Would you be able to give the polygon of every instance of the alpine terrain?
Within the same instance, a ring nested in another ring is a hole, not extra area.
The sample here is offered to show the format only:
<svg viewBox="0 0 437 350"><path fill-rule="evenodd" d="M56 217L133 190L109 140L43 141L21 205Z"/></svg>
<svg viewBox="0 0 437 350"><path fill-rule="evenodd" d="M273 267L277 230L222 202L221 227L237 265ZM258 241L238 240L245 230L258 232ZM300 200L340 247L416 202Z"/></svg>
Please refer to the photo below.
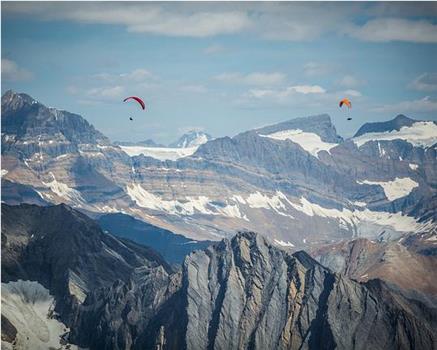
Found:
<svg viewBox="0 0 437 350"><path fill-rule="evenodd" d="M157 144L144 135L144 142L113 142L79 115L45 105L26 94L8 90L2 97L1 136L2 262L2 349L260 349L437 349L437 147L437 123L399 115L390 121L363 124L352 138L342 139L327 114L297 118L227 137L211 138L207 133L191 131L169 146Z"/></svg>

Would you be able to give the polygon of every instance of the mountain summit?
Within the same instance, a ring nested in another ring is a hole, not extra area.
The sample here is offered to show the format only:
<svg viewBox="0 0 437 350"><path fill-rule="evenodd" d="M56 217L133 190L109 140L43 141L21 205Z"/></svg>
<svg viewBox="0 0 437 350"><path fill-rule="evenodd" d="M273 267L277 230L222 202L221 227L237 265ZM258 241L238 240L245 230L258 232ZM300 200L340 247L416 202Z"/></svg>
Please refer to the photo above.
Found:
<svg viewBox="0 0 437 350"><path fill-rule="evenodd" d="M14 151L20 150L22 154L31 155L37 149L41 150L44 149L53 154L60 154L67 149L70 151L75 148L80 144L91 144L110 145L110 140L98 131L81 116L62 110L47 107L28 95L23 93L17 93L9 90L2 97L1 107L2 111L1 123L2 139L2 153L9 150Z"/></svg>
<svg viewBox="0 0 437 350"><path fill-rule="evenodd" d="M268 135L282 133L289 131L295 131L299 130L301 132L315 134L320 137L321 141L329 143L342 143L342 138L337 133L334 125L332 124L330 116L327 114L317 115L297 118L276 124L256 129L255 132L261 135Z"/></svg>
<svg viewBox="0 0 437 350"><path fill-rule="evenodd" d="M400 114L393 119L388 121L380 122L365 123L357 132L353 137L357 137L367 133L384 132L389 132L395 130L399 131L403 127L408 126L412 126L417 120L409 118L404 115Z"/></svg>
<svg viewBox="0 0 437 350"><path fill-rule="evenodd" d="M200 131L192 130L184 134L175 142L169 145L169 147L176 148L182 148L197 147L203 144L212 139L212 137L208 134L202 131Z"/></svg>

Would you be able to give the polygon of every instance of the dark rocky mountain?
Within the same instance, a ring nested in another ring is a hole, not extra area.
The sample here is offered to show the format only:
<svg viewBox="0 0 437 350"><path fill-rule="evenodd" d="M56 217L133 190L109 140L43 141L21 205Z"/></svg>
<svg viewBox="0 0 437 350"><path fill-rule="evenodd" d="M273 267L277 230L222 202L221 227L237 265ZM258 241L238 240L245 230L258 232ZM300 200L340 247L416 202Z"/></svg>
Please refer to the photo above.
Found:
<svg viewBox="0 0 437 350"><path fill-rule="evenodd" d="M170 267L159 254L149 248L126 241L121 242L110 235L104 233L96 223L83 214L63 204L55 206L43 207L24 204L17 206L2 205L2 283L20 280L38 281L41 285L48 289L58 302L55 309L63 315L69 315L73 312L76 305L84 301L87 293L95 289L111 285L118 279L126 281L136 268L152 269L159 266L168 272L172 271ZM62 320L68 323L70 319L66 318Z"/></svg>
<svg viewBox="0 0 437 350"><path fill-rule="evenodd" d="M403 127L407 126L408 127L413 125L417 121L402 115L398 115L393 119L389 121L380 122L376 122L366 123L361 127L359 129L353 137L357 137L367 133L384 132L388 132L396 130L399 131Z"/></svg>
<svg viewBox="0 0 437 350"><path fill-rule="evenodd" d="M56 156L68 152L77 151L80 144L94 144L109 145L110 141L85 120L81 116L61 110L46 107L26 94L19 94L9 90L2 97L2 115L1 119L2 141L2 153L13 153L29 157L35 153L43 150L50 155Z"/></svg>
<svg viewBox="0 0 437 350"><path fill-rule="evenodd" d="M58 318L68 327L62 337L65 345L93 349L302 349L360 349L436 348L437 340L434 330L437 325L437 310L417 300L409 299L377 278L362 284L332 272L318 263L304 252L288 253L276 248L260 235L248 232L240 232L230 240L226 239L202 251L193 252L185 259L182 270L173 273L160 256L149 249L128 241L122 241L103 232L94 221L67 206L41 207L30 205L10 206L2 205L2 288L9 291L24 286L32 286L41 293L47 288L54 297L56 313L45 314L39 322L54 322ZM26 344L26 338L21 334L31 334L8 313L9 319L2 314L2 342ZM24 312L30 304L25 298L17 312ZM7 306L12 302L9 293L2 297L2 303ZM13 281L18 279L30 279L35 282Z"/></svg>
<svg viewBox="0 0 437 350"><path fill-rule="evenodd" d="M169 147L178 148L186 148L199 146L203 144L212 139L212 137L208 134L202 131L192 130L184 134L176 141L170 144Z"/></svg>
<svg viewBox="0 0 437 350"><path fill-rule="evenodd" d="M206 248L214 242L208 241L196 241L189 239L182 235L176 234L166 229L160 228L122 213L106 214L99 217L98 222L102 229L117 237L126 238L137 243L151 247L158 252L171 264L181 264L186 256L192 251Z"/></svg>
<svg viewBox="0 0 437 350"><path fill-rule="evenodd" d="M95 293L85 303L78 316L78 327L74 327L71 339L80 345L103 349L136 349L153 348L160 343L167 349L334 349L349 349L353 348L376 349L417 348L430 349L436 346L436 337L433 331L437 320L436 310L428 308L418 301L410 300L386 287L379 279L362 284L332 273L320 265L303 252L290 255L273 247L261 236L251 233L240 233L230 241L226 240L204 251L195 252L186 259L181 273L171 281L171 289L158 289L159 299L149 297L151 288L141 290L140 283L118 284L106 290ZM147 296L135 300L132 295L143 295ZM154 314L149 309L160 310ZM142 280L136 275L135 281ZM99 327L92 326L97 321ZM147 279L141 281L147 285ZM128 308L128 313L122 314Z"/></svg>

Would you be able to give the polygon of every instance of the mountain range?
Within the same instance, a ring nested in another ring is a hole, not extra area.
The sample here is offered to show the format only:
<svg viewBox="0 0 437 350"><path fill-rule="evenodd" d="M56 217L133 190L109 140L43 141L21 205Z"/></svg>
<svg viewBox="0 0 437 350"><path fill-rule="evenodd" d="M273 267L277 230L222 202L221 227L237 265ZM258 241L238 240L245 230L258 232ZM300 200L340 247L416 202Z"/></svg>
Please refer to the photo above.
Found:
<svg viewBox="0 0 437 350"><path fill-rule="evenodd" d="M171 143L167 146L160 144L158 144L151 139L148 139L144 141L134 142L124 141L115 141L114 144L120 146L124 146L126 150L129 147L160 148L196 148L212 139L210 135L202 131L194 130L190 130L179 137L177 141Z"/></svg>
<svg viewBox="0 0 437 350"><path fill-rule="evenodd" d="M326 114L295 119L225 137L213 139L196 131L167 148L147 140L143 143L113 143L79 115L45 106L28 95L7 91L2 97L2 349L345 349L437 349L437 290L436 286L437 248L436 215L437 199L437 123L398 116L387 122L365 123L352 138L343 140Z"/></svg>
<svg viewBox="0 0 437 350"><path fill-rule="evenodd" d="M299 118L274 125L241 133L233 137L217 138L195 147L180 149L168 159L141 154L130 155L99 132L82 117L68 112L47 107L27 95L8 91L2 97L2 200L11 204L25 202L39 205L65 203L94 217L110 213L123 213L195 240L216 240L231 236L238 230L256 231L269 237L276 245L292 249L307 249L346 239L361 237L372 240L395 241L411 233L429 233L435 230L437 195L436 152L437 126L435 122L415 120L401 115L389 122L364 124L355 137L343 140L337 133L328 115ZM167 149L149 148L165 153Z"/></svg>
<svg viewBox="0 0 437 350"><path fill-rule="evenodd" d="M432 349L436 347L437 309L395 290L379 279L359 282L325 268L303 251L289 253L277 248L262 236L251 232L241 232L206 249L191 253L184 261L181 269L175 271L153 250L105 233L93 220L64 204L44 207L25 204L14 206L2 204L2 348L39 348L140 349L361 349Z"/></svg>

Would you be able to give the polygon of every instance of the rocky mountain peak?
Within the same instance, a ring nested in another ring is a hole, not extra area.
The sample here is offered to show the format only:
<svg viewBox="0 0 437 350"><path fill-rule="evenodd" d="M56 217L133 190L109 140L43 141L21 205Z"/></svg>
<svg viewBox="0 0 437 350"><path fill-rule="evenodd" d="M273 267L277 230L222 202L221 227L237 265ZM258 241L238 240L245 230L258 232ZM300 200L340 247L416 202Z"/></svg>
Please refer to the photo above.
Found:
<svg viewBox="0 0 437 350"><path fill-rule="evenodd" d="M196 130L191 130L181 136L177 141L169 145L169 147L179 148L183 148L196 147L201 145L212 139L212 137L208 134L202 131Z"/></svg>
<svg viewBox="0 0 437 350"><path fill-rule="evenodd" d="M293 131L298 132L296 131L317 134L323 142L334 143L338 143L342 142L342 138L337 133L335 126L332 124L330 116L327 114L321 114L312 116L296 118L287 121L253 130L258 134L263 135L269 135L281 132Z"/></svg>
<svg viewBox="0 0 437 350"><path fill-rule="evenodd" d="M382 122L378 122L366 123L362 126L360 128L354 136L357 137L367 133L384 132L388 132L396 130L399 131L402 127L409 126L418 121L401 114L395 117L394 119L387 121Z"/></svg>
<svg viewBox="0 0 437 350"><path fill-rule="evenodd" d="M55 147L69 143L73 145L82 144L101 144L105 145L110 144L110 141L83 118L82 116L54 108L49 108L37 101L27 94L17 93L9 90L2 97L2 145L6 150L12 141L16 145L24 145L29 148L31 144L47 145L51 147ZM23 149L22 154L29 154L35 151L32 149L29 150Z"/></svg>
<svg viewBox="0 0 437 350"><path fill-rule="evenodd" d="M38 102L30 96L26 94L22 93L18 93L12 90L7 90L3 95L1 101L2 114L8 111L21 109L26 106L28 107L34 104L37 104Z"/></svg>

